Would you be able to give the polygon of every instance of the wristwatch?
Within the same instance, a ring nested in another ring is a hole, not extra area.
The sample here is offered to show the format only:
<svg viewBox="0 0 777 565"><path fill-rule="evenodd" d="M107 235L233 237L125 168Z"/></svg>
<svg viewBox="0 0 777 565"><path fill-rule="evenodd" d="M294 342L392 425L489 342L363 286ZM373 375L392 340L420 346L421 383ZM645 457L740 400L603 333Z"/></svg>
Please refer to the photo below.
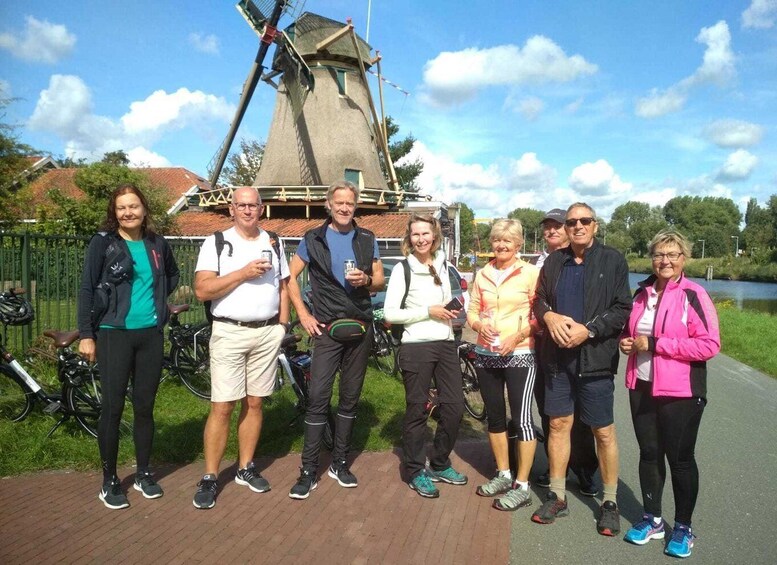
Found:
<svg viewBox="0 0 777 565"><path fill-rule="evenodd" d="M591 327L588 327L588 338L591 339L595 338L596 336L596 335L594 331Z"/></svg>

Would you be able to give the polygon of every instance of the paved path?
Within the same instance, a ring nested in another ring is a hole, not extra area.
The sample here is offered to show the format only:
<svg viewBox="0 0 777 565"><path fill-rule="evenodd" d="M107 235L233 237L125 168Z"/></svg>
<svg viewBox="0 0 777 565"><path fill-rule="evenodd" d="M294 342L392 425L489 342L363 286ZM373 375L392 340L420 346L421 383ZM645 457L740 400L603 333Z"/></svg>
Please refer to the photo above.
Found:
<svg viewBox="0 0 777 565"><path fill-rule="evenodd" d="M777 501L777 381L726 356L718 355L708 366L708 403L702 421L697 448L697 459L700 470L700 493L694 517L694 529L698 536L691 559L695 563L728 564L777 562L772 544L774 513ZM595 505L590 499L575 494L575 478L568 481L570 517L559 519L554 525L536 525L528 519L533 510L522 509L513 516L510 563L618 564L625 563L632 565L677 562L664 554L661 542L654 541L641 548L627 543L621 537L605 538L597 534L595 528ZM630 416L622 369L616 380L616 423L620 448L621 466L619 497L623 531L641 518L641 496L637 469L638 451ZM664 516L673 524L674 508L670 481L668 476L664 495ZM536 458L535 469L542 471L546 461L543 452ZM534 488L538 496L533 509L539 505L539 496L544 496L545 489Z"/></svg>

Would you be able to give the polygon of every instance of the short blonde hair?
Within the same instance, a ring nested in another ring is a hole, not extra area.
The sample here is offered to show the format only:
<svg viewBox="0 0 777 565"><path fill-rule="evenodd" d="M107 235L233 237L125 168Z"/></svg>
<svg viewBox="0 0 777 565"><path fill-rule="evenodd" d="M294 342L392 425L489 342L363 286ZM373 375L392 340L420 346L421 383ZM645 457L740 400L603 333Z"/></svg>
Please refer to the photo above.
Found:
<svg viewBox="0 0 777 565"><path fill-rule="evenodd" d="M521 247L524 241L522 223L517 219L502 219L495 221L491 228L489 236L489 241L492 242L497 239L505 239L514 241L519 248Z"/></svg>
<svg viewBox="0 0 777 565"><path fill-rule="evenodd" d="M403 255L408 256L412 251L412 245L410 238L412 224L420 222L424 222L430 224L434 238L431 248L431 254L433 255L440 249L442 242L442 235L440 223L435 217L430 214L425 214L413 213L408 221L405 234L401 242L401 250Z"/></svg>
<svg viewBox="0 0 777 565"><path fill-rule="evenodd" d="M686 237L676 230L667 229L659 232L655 235L648 245L648 253L652 256L657 248L673 244L677 245L677 246L686 258L691 258L692 246L688 241Z"/></svg>
<svg viewBox="0 0 777 565"><path fill-rule="evenodd" d="M355 199L355 203L358 204L359 199L360 195L360 189L355 185L351 182L346 180L340 180L331 184L328 188L326 196L326 201L331 204L334 194L337 190L346 189L350 190L354 195Z"/></svg>

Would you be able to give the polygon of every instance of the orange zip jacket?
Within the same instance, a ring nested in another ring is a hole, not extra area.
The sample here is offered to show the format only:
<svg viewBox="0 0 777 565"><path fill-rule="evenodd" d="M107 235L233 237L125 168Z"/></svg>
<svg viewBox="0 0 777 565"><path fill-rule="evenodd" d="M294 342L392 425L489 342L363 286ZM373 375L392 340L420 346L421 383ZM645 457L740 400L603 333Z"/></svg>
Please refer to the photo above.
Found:
<svg viewBox="0 0 777 565"><path fill-rule="evenodd" d="M498 275L494 261L490 262L479 271L470 290L470 302L466 317L471 328L475 322L480 320L482 311L493 310L496 329L505 337L516 333L530 324L536 328L536 324L531 314L540 268L519 259L509 269L509 273L497 285ZM513 354L534 352L534 339L532 331L528 338L517 344ZM489 345L479 337L478 344L485 347Z"/></svg>

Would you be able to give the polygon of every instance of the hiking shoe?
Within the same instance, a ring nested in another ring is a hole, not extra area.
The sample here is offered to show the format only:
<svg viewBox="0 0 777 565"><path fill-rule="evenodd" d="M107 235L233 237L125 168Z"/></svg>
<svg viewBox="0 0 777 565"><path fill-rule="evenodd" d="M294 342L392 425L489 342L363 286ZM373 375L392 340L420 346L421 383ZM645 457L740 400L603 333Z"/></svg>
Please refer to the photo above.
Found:
<svg viewBox="0 0 777 565"><path fill-rule="evenodd" d="M633 525L627 532L624 538L625 541L638 545L643 545L654 539L664 539L665 535L664 521L662 519L658 525L654 521L654 517L649 514L645 514L640 522Z"/></svg>
<svg viewBox="0 0 777 565"><path fill-rule="evenodd" d="M547 495L545 501L541 507L531 515L531 520L537 523L546 524L550 524L554 522L557 517L563 517L568 516L569 512L567 503L558 499L557 494L551 491Z"/></svg>
<svg viewBox="0 0 777 565"><path fill-rule="evenodd" d="M210 509L215 505L217 489L217 479L216 475L206 474L197 485L198 489L193 498L193 505L199 509Z"/></svg>
<svg viewBox="0 0 777 565"><path fill-rule="evenodd" d="M141 492L146 499L155 499L163 496L164 492L160 485L154 480L150 472L144 472L142 473L136 474L134 483L133 485L134 489Z"/></svg>
<svg viewBox="0 0 777 565"><path fill-rule="evenodd" d="M420 496L428 498L435 498L439 497L439 491L433 483L429 475L425 472L421 472L408 483L409 488L417 492Z"/></svg>
<svg viewBox="0 0 777 565"><path fill-rule="evenodd" d="M317 488L317 484L316 471L313 469L300 468L300 475L295 485L290 490L289 497L295 499L307 499L311 491Z"/></svg>
<svg viewBox="0 0 777 565"><path fill-rule="evenodd" d="M118 478L115 477L109 482L104 483L98 497L108 509L122 509L130 506L129 502L126 496L122 491Z"/></svg>
<svg viewBox="0 0 777 565"><path fill-rule="evenodd" d="M505 511L513 511L531 504L531 492L527 489L516 488L510 490L505 494L492 502L492 507L498 510Z"/></svg>
<svg viewBox="0 0 777 565"><path fill-rule="evenodd" d="M450 466L440 471L435 471L429 468L425 471L432 482L443 482L454 485L463 485L467 484L468 480L467 476L457 472Z"/></svg>
<svg viewBox="0 0 777 565"><path fill-rule="evenodd" d="M543 488L550 488L550 476L549 471L538 476L534 483L535 484Z"/></svg>
<svg viewBox="0 0 777 565"><path fill-rule="evenodd" d="M684 525L675 524L671 538L665 549L665 554L675 557L682 558L688 558L691 554L695 537L689 527Z"/></svg>
<svg viewBox="0 0 777 565"><path fill-rule="evenodd" d="M614 536L620 532L620 518L618 509L616 503L609 501L605 501L600 508L600 513L597 522L597 530L599 534L606 536Z"/></svg>
<svg viewBox="0 0 777 565"><path fill-rule="evenodd" d="M486 483L477 487L476 492L477 495L487 497L491 497L508 492L512 487L512 481L510 478L504 477L498 474L487 483Z"/></svg>
<svg viewBox="0 0 777 565"><path fill-rule="evenodd" d="M354 474L350 471L346 461L339 461L341 462L331 464L328 470L329 477L337 480L340 486L347 488L354 488L358 486L358 481Z"/></svg>
<svg viewBox="0 0 777 565"><path fill-rule="evenodd" d="M252 461L243 469L238 469L235 478L235 482L240 485L249 487L253 492L262 493L269 491L271 488L269 482L262 477L260 473L256 471L254 462Z"/></svg>

